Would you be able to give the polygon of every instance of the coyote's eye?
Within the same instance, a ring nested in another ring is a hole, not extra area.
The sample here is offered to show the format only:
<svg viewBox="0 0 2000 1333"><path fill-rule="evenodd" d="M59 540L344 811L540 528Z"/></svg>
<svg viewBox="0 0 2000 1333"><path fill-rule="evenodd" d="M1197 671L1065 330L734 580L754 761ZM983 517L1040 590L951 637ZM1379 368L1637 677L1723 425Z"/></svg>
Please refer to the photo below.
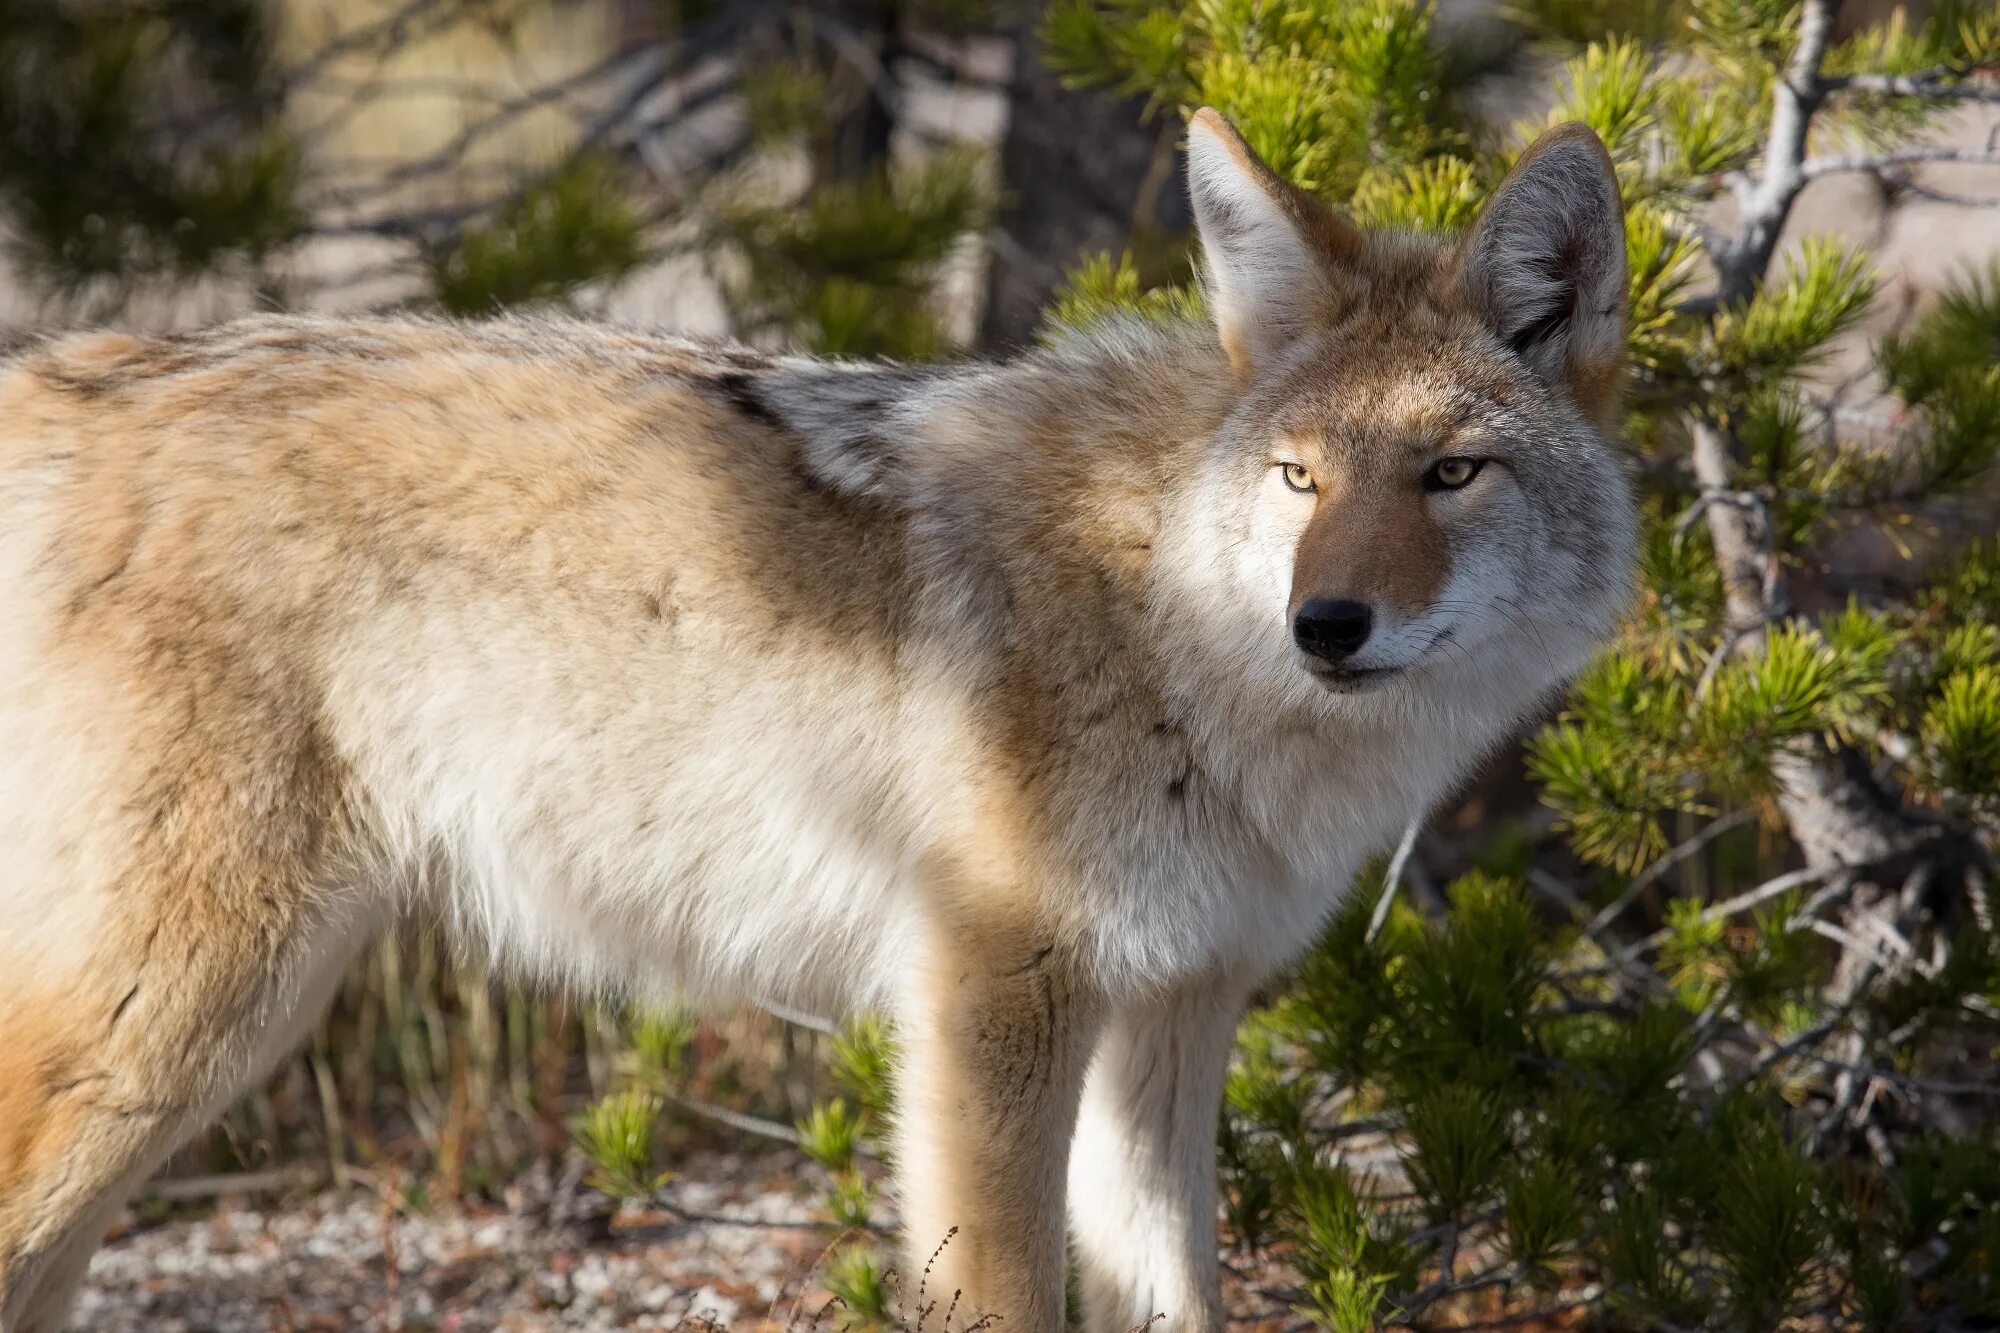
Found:
<svg viewBox="0 0 2000 1333"><path fill-rule="evenodd" d="M1286 485L1295 492L1310 493L1316 491L1316 485L1309 470L1302 465L1295 463L1287 462L1280 465L1281 474Z"/></svg>
<svg viewBox="0 0 2000 1333"><path fill-rule="evenodd" d="M1425 489L1430 491L1457 490L1469 484L1483 468L1485 460L1456 456L1442 458L1430 468L1423 478Z"/></svg>

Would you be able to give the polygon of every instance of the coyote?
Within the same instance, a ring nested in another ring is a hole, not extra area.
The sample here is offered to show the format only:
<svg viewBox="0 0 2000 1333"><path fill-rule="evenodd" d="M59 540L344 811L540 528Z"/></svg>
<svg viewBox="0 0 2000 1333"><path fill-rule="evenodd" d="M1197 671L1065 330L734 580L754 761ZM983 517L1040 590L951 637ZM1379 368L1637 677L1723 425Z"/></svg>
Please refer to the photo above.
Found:
<svg viewBox="0 0 2000 1333"><path fill-rule="evenodd" d="M1200 112L1187 145L1209 315L1196 322L1105 322L1000 364L841 364L538 317L487 322L261 317L186 336L61 335L15 347L0 370L0 1328L54 1329L108 1219L151 1169L306 1032L361 945L406 911L436 918L519 974L589 991L885 1009L901 1037L898 1206L917 1265L955 1227L929 1285L1023 1333L1060 1329L1070 1234L1090 1329L1219 1329L1212 1141L1231 1034L1247 997L1308 942L1360 862L1435 802L1583 662L1629 595L1635 513L1609 431L1620 391L1628 283L1618 190L1603 146L1581 125L1557 127L1529 149L1462 241L1364 231L1274 174L1216 112Z"/></svg>

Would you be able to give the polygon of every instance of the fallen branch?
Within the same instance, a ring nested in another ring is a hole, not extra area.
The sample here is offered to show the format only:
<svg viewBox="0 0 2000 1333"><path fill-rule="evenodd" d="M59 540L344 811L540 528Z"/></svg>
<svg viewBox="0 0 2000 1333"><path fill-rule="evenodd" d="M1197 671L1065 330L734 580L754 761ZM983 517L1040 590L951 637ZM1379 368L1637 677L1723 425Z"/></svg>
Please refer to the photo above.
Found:
<svg viewBox="0 0 2000 1333"><path fill-rule="evenodd" d="M140 1192L141 1199L174 1202L206 1200L228 1195L281 1193L297 1189L317 1188L326 1182L326 1173L315 1167L303 1165L248 1172L219 1173L199 1176L160 1179L148 1183Z"/></svg>

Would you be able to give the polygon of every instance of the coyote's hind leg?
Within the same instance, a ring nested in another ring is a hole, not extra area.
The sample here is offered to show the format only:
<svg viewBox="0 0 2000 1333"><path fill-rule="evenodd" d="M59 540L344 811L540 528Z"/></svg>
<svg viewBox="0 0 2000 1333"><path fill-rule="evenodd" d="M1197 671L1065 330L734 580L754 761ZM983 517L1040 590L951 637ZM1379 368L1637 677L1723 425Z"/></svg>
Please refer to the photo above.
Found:
<svg viewBox="0 0 2000 1333"><path fill-rule="evenodd" d="M58 1328L102 1231L133 1188L315 1019L357 942L353 914L321 910L279 912L265 920L123 921L136 938L100 940L64 988L14 994L0 977L0 1333L47 1333Z"/></svg>

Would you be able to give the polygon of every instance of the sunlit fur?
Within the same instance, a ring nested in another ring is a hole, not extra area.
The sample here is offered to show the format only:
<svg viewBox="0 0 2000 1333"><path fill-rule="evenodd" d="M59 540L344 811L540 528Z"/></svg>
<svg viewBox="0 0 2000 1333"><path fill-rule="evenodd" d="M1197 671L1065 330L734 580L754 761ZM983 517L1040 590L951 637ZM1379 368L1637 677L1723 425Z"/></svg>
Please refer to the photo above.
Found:
<svg viewBox="0 0 2000 1333"><path fill-rule="evenodd" d="M1416 237L1366 236L1290 197L1247 268L1209 206L1202 227L1212 272L1310 268L1316 305L1256 331L1257 283L1226 292L1217 327L1109 322L1002 365L840 366L545 318L475 323L266 317L183 338L65 335L16 350L0 377L0 1328L52 1328L106 1219L138 1180L303 1032L360 943L404 913L440 919L520 980L587 991L892 1010L903 1046L900 1208L919 1256L960 1228L930 1284L1019 1332L1061 1325L1066 1176L1091 1327L1217 1327L1212 1123L1231 1026L1247 994L1309 941L1359 862L1432 805L1581 662L1625 596L1633 514L1601 423L1616 369L1558 318L1528 339L1491 313L1485 255L1538 253L1519 227L1584 229L1547 308L1603 286L1616 212L1593 177L1577 216L1520 207L1463 249ZM1289 617L1304 596L1368 599L1379 627L1353 665L1398 671L1330 681L1293 646ZM1276 188L1241 144L1196 143L1197 201ZM1495 460L1462 492L1427 493L1422 471L1447 452ZM1567 130L1540 158L1582 173L1603 151ZM1313 495L1280 484L1279 461L1310 470Z"/></svg>

